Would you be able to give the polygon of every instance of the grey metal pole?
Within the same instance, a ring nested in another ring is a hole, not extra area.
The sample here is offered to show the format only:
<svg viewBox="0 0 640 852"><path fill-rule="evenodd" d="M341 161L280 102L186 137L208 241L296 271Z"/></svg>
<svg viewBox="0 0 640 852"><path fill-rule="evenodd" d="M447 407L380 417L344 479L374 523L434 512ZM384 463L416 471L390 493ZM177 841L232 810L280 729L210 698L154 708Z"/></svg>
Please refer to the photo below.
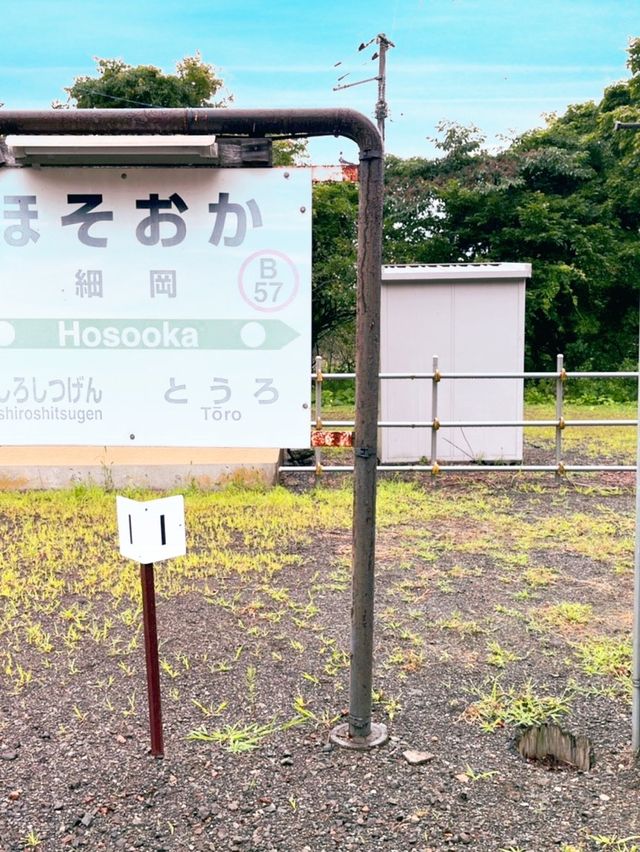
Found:
<svg viewBox="0 0 640 852"><path fill-rule="evenodd" d="M515 421L511 420L499 421L438 421L438 429L445 428L489 428L520 427L524 428L531 427L554 427L558 424L554 418L553 420L525 420ZM609 419L603 420L580 420L566 419L564 423L565 427L629 427L638 425L638 419L618 420ZM378 428L413 428L429 429L433 428L433 421L378 421ZM323 421L323 425L328 428L353 427L355 421Z"/></svg>
<svg viewBox="0 0 640 852"><path fill-rule="evenodd" d="M388 43L385 34L379 34L377 40L379 47L378 72L378 98L375 109L378 130L383 141L385 140L385 119L387 115L386 92L386 52L388 48Z"/></svg>
<svg viewBox="0 0 640 852"><path fill-rule="evenodd" d="M360 175L360 195L377 201L369 205L369 214L358 216L358 280L362 282L357 294L356 339L356 410L354 444L354 494L352 616L349 725L338 725L331 733L331 740L345 747L364 749L387 742L387 726L372 723L372 689L374 596L378 402L379 398L380 308L382 245L383 157L361 157Z"/></svg>
<svg viewBox="0 0 640 852"><path fill-rule="evenodd" d="M388 39L384 33L379 33L375 39L379 49L372 59L378 58L378 72L376 76L350 83L334 86L333 91L343 90L374 81L378 82L378 98L375 107L375 113L379 134L384 144L385 132L385 119L388 113L386 98L386 52L391 47L395 47L395 44ZM374 39L371 39L368 43L360 45L359 50L362 50L370 44Z"/></svg>
<svg viewBox="0 0 640 852"><path fill-rule="evenodd" d="M562 434L565 427L564 416L564 382L566 378L566 373L564 369L564 359L563 354L557 354L557 361L556 396L556 413L557 421L555 437L555 458L557 467L556 474L556 480L561 479L562 465Z"/></svg>
<svg viewBox="0 0 640 852"><path fill-rule="evenodd" d="M323 427L322 420L322 400L323 378L322 370L323 362L322 356L318 355L315 359L315 418L316 424L315 428L320 431ZM315 459L315 477L316 485L322 472L321 447L316 447L314 451Z"/></svg>
<svg viewBox="0 0 640 852"><path fill-rule="evenodd" d="M636 513L635 536L633 610L632 659L632 751L637 757L640 752L640 376L638 382L638 424L636 470L636 498L635 509ZM639 360L640 358L640 330L639 332Z"/></svg>
<svg viewBox="0 0 640 852"><path fill-rule="evenodd" d="M640 376L638 386L638 424L636 470L636 514L634 568L633 617L632 658L632 750L636 758L640 752L640 586ZM614 130L627 129L640 132L640 122L625 122L615 121ZM639 367L640 365L640 327L639 329Z"/></svg>

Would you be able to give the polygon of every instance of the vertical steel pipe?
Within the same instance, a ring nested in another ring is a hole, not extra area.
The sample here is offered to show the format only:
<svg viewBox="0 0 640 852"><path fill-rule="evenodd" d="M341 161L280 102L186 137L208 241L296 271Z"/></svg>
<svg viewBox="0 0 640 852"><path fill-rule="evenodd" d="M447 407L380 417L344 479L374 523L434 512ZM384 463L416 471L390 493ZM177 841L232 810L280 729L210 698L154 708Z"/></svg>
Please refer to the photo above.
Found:
<svg viewBox="0 0 640 852"><path fill-rule="evenodd" d="M632 668L631 672L632 684L632 750L636 758L640 753L640 376L638 382L638 417L637 440L636 469L636 491L635 510L636 514L635 529L634 575L633 592L633 622L632 645ZM639 342L639 360L640 358L640 340Z"/></svg>
<svg viewBox="0 0 640 852"><path fill-rule="evenodd" d="M315 413L316 429L320 431L323 427L322 420L322 400L323 378L322 365L323 367L323 357L318 355L315 359L315 378L314 382L315 394ZM314 447L315 465L315 477L316 485L322 472L321 447Z"/></svg>
<svg viewBox="0 0 640 852"><path fill-rule="evenodd" d="M354 444L354 506L353 541L352 619L349 724L349 737L365 740L372 734L371 723L374 599L378 404L379 395L380 307L382 248L383 159L381 148L378 154L360 156L360 206L358 224L358 282L356 328L356 410Z"/></svg>
<svg viewBox="0 0 640 852"><path fill-rule="evenodd" d="M555 430L555 459L557 468L556 473L556 479L560 478L562 469L562 435L564 427L564 385L566 378L566 373L564 367L564 359L563 354L557 354L556 400L556 416L557 422Z"/></svg>

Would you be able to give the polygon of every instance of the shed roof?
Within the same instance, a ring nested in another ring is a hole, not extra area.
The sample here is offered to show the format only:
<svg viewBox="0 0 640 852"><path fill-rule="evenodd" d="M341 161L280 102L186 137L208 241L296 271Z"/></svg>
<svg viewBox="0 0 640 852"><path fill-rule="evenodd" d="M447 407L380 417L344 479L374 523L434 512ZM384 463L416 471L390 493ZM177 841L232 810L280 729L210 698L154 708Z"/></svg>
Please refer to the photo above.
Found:
<svg viewBox="0 0 640 852"><path fill-rule="evenodd" d="M531 263L486 262L482 263L453 263L431 264L391 264L382 266L382 282L418 281L422 280L435 281L442 281L451 280L468 282L482 280L522 280L531 278Z"/></svg>

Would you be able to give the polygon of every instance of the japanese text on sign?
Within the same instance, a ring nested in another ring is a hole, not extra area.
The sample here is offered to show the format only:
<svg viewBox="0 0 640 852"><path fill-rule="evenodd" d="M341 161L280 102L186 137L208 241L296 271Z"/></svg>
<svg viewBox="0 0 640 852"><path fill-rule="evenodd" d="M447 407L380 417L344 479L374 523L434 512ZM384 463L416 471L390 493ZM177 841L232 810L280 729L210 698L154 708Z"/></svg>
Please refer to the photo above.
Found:
<svg viewBox="0 0 640 852"><path fill-rule="evenodd" d="M187 225L181 215L191 208L178 193L174 192L167 198L160 198L159 193L150 193L147 199L135 199L135 209L149 211L135 226L135 237L141 245L171 247L180 245L187 237ZM77 208L73 211L60 216L60 227L77 226L76 237L82 244L95 248L106 248L109 242L108 229L118 227L113 210L106 210L103 194L66 193L66 204ZM247 210L252 229L262 227L263 223L259 207L255 199L249 199L245 205L229 201L229 193L219 192L216 202L202 205L215 219L208 240L212 245L239 246L244 242L247 232ZM4 195L4 219L14 222L3 230L6 245L17 248L26 246L30 242L37 243L41 236L39 224L38 195ZM111 227L99 226L104 222L114 223ZM195 207L194 212L200 215L202 211Z"/></svg>

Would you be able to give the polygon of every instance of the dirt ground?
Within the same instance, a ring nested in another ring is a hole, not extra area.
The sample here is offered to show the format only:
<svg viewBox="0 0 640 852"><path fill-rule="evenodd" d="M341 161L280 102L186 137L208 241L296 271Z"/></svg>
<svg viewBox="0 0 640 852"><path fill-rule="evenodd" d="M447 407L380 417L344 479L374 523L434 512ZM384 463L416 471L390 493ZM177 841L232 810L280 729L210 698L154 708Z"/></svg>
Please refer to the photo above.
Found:
<svg viewBox="0 0 640 852"><path fill-rule="evenodd" d="M114 495L91 489L44 495L0 494L0 850L264 850L303 852L334 850L520 850L529 852L640 848L640 780L631 752L630 636L632 624L634 477L630 474L577 475L559 484L550 476L497 475L380 482L373 718L389 726L389 743L363 754L331 746L328 731L347 714L349 695L351 499L349 487L244 490L186 495L189 556L156 566L165 749L164 760L150 757L138 570L115 554ZM522 758L515 743L525 727L550 720L591 742L595 763L590 770Z"/></svg>

